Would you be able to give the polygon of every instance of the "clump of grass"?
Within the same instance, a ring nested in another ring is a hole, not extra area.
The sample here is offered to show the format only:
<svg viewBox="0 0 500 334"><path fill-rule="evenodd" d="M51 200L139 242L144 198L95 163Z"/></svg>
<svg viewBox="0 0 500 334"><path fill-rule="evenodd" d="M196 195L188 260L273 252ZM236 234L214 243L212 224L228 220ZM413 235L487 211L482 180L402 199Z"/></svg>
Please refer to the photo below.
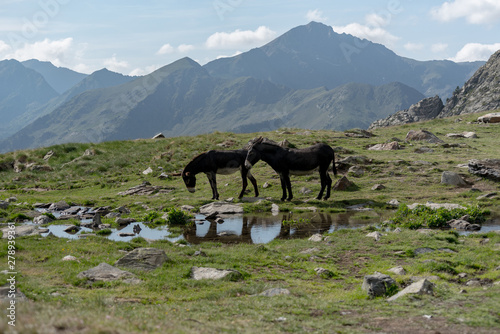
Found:
<svg viewBox="0 0 500 334"><path fill-rule="evenodd" d="M176 225L188 225L193 217L193 216L180 209L174 208L172 208L168 211L167 216L167 221L169 224Z"/></svg>
<svg viewBox="0 0 500 334"><path fill-rule="evenodd" d="M107 236L111 234L112 233L111 229L102 229L104 230L100 230L96 232L96 235L105 236Z"/></svg>
<svg viewBox="0 0 500 334"><path fill-rule="evenodd" d="M401 226L409 229L428 228L448 228L448 222L453 219L457 219L466 215L470 217L469 222L480 224L485 221L486 212L478 207L469 206L464 209L459 208L450 210L443 208L433 209L423 205L419 205L413 209L409 209L405 204L400 205L392 220L393 225Z"/></svg>

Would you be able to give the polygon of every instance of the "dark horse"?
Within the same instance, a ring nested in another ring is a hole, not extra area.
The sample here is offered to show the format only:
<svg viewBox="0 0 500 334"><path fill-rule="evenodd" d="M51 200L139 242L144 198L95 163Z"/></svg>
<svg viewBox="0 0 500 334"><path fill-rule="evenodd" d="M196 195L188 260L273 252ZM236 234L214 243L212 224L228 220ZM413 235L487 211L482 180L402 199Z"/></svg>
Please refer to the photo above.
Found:
<svg viewBox="0 0 500 334"><path fill-rule="evenodd" d="M241 192L238 198L242 198L248 184L247 177L251 182L254 187L256 198L258 195L258 189L256 181L244 164L247 154L247 150L243 149L239 150L218 151L213 150L203 153L197 156L190 162L186 166L181 174L187 188L191 192L195 192L196 180L196 174L203 172L207 175L209 182L211 186L213 195L212 199L219 199L219 194L217 190L216 178L216 174L221 174L225 175L233 173L240 169L243 184Z"/></svg>
<svg viewBox="0 0 500 334"><path fill-rule="evenodd" d="M284 148L273 142L267 141L261 137L254 141L248 152L245 162L245 166L249 169L259 160L261 159L271 166L280 176L283 193L281 200L291 200L293 196L291 188L290 174L299 175L303 175L314 170L319 167L319 171L321 183L321 189L317 197L320 200L326 187L325 200L329 198L331 190L332 180L328 174L329 165L333 160L333 173L337 175L335 163L334 151L329 145L321 143L302 149ZM288 191L288 199L287 196L287 189Z"/></svg>

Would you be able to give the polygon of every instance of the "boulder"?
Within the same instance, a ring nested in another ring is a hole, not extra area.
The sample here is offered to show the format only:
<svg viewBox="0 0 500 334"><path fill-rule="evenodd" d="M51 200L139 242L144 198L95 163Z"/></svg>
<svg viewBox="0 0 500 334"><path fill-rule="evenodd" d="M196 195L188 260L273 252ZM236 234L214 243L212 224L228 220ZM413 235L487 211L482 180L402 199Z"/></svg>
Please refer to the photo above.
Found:
<svg viewBox="0 0 500 334"><path fill-rule="evenodd" d="M133 250L117 261L114 265L132 269L143 270L153 270L159 267L168 260L164 250L153 248L138 248Z"/></svg>
<svg viewBox="0 0 500 334"><path fill-rule="evenodd" d="M468 186L468 185L461 176L457 173L448 171L444 171L442 174L441 179L441 183L444 184L460 187L464 187Z"/></svg>
<svg viewBox="0 0 500 334"><path fill-rule="evenodd" d="M423 141L429 143L431 143L440 144L445 142L443 141L436 136L430 132L426 130L410 130L407 134L405 141L409 142L410 141Z"/></svg>
<svg viewBox="0 0 500 334"><path fill-rule="evenodd" d="M336 182L332 189L332 190L337 191L345 191L347 190L354 185L354 183L348 180L349 179L345 176L344 176Z"/></svg>
<svg viewBox="0 0 500 334"><path fill-rule="evenodd" d="M388 299L388 301L393 301L405 295L410 294L418 294L420 295L424 294L428 294L432 295L433 294L433 290L434 284L432 283L426 279L423 279L419 281L410 285L404 289Z"/></svg>
<svg viewBox="0 0 500 334"><path fill-rule="evenodd" d="M479 122L488 123L500 123L500 113L496 112L498 113L490 113L480 117L478 119Z"/></svg>
<svg viewBox="0 0 500 334"><path fill-rule="evenodd" d="M49 223L53 221L53 219L46 215L42 215L38 216L33 219L33 223L36 224L45 224Z"/></svg>
<svg viewBox="0 0 500 334"><path fill-rule="evenodd" d="M386 295L388 291L392 286L396 286L396 281L388 275L382 274L377 272L374 274L365 276L362 285L362 289L367 292L370 297L377 297Z"/></svg>
<svg viewBox="0 0 500 334"><path fill-rule="evenodd" d="M469 161L468 165L468 169L469 173L490 179L496 181L500 181L500 159L492 159L478 160L474 159Z"/></svg>
<svg viewBox="0 0 500 334"><path fill-rule="evenodd" d="M162 139L166 137L161 133L159 133L157 134L156 135L151 138L153 139Z"/></svg>
<svg viewBox="0 0 500 334"><path fill-rule="evenodd" d="M36 235L41 235L39 234L43 231L38 229L38 226L32 225L20 225L15 227L15 234L16 238L18 237ZM3 234L2 238L6 239L7 237L8 239L8 231L11 231L10 227L6 227L1 229L1 230Z"/></svg>
<svg viewBox="0 0 500 334"><path fill-rule="evenodd" d="M225 202L213 202L200 207L200 214L207 215L214 214L212 213L216 212L220 214L243 214L243 208L241 205L237 204L233 204Z"/></svg>
<svg viewBox="0 0 500 334"><path fill-rule="evenodd" d="M472 139L478 138L476 133L474 132L465 132L461 133L450 133L446 134L446 137L455 138L474 138Z"/></svg>
<svg viewBox="0 0 500 334"><path fill-rule="evenodd" d="M118 217L115 219L115 223L116 223L120 226L126 226L137 221L133 218L122 218Z"/></svg>
<svg viewBox="0 0 500 334"><path fill-rule="evenodd" d="M194 266L191 270L191 278L195 280L212 279L216 280L221 279L236 280L241 278L242 274L238 271L229 269L230 270L225 270L213 268L203 267L198 267Z"/></svg>
<svg viewBox="0 0 500 334"><path fill-rule="evenodd" d="M152 186L148 181L144 181L142 184L131 188L125 191L119 192L118 195L126 196L127 195L148 195L159 194L163 193L164 194L172 192L173 189L165 187L159 186Z"/></svg>
<svg viewBox="0 0 500 334"><path fill-rule="evenodd" d="M478 224L473 224L463 219L454 219L448 222L448 223L450 227L459 230L472 230L476 231L481 229L481 226Z"/></svg>
<svg viewBox="0 0 500 334"><path fill-rule="evenodd" d="M366 235L367 237L371 237L375 239L375 241L379 241L382 236L383 236L382 233L381 233L377 231L373 232L372 232Z"/></svg>
<svg viewBox="0 0 500 334"><path fill-rule="evenodd" d="M401 149L401 147L397 141L392 141L394 142L387 143L377 144L370 147L367 149L370 150L378 151L385 150L397 150Z"/></svg>
<svg viewBox="0 0 500 334"><path fill-rule="evenodd" d="M388 269L388 271L393 273L397 275L405 275L406 273L406 272L402 266L398 266L390 269Z"/></svg>
<svg viewBox="0 0 500 334"><path fill-rule="evenodd" d="M137 283L141 280L136 279L134 275L130 272L119 269L106 263L102 263L95 267L79 273L76 278L85 279L93 282L96 281L113 281L123 279L130 283Z"/></svg>
<svg viewBox="0 0 500 334"><path fill-rule="evenodd" d="M51 211L62 211L67 209L71 207L70 206L67 202L63 201L59 201L59 202L51 204L48 210Z"/></svg>

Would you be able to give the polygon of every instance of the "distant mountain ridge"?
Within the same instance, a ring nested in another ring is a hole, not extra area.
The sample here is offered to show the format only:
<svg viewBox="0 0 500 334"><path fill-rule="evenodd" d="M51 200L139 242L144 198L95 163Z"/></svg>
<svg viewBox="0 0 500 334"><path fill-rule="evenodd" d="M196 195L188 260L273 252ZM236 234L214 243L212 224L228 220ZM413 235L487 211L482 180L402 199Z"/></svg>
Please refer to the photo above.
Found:
<svg viewBox="0 0 500 334"><path fill-rule="evenodd" d="M24 147L49 146L57 143L74 142L97 142L111 140L120 140L150 137L159 132L167 136L191 135L213 131L257 131L273 129L284 126L297 126L302 128L321 129L327 128L338 129L364 124L368 125L372 121L418 101L424 96L414 89L399 83L393 83L377 87L364 84L351 83L331 90L320 88L309 90L296 90L267 81L247 77L224 79L211 77L206 69L189 58L183 58L150 74L117 86L87 91L75 96L49 114L42 117L1 143L1 150L15 150Z"/></svg>
<svg viewBox="0 0 500 334"><path fill-rule="evenodd" d="M13 128L11 122L24 114L41 106L59 94L45 81L42 75L35 71L24 66L19 62L15 60L5 60L0 62L0 139L7 137L15 132L15 128Z"/></svg>
<svg viewBox="0 0 500 334"><path fill-rule="evenodd" d="M372 85L381 85L393 82L401 82L418 90L426 96L439 95L444 98L451 95L454 89L464 83L484 62L456 63L449 61L418 61L398 56L384 46L346 34L335 33L332 27L316 22L312 22L306 25L294 28L274 40L263 46L230 58L221 58L208 63L204 66L213 77L232 78L243 76L250 76L297 89L309 89L323 86L331 89L352 82L364 83Z"/></svg>
<svg viewBox="0 0 500 334"><path fill-rule="evenodd" d="M34 70L41 74L50 86L54 88L59 94L62 94L71 88L86 77L88 75L74 71L67 68L59 67L54 66L53 63L40 61L35 59L30 60L24 61L21 63L26 67Z"/></svg>
<svg viewBox="0 0 500 334"><path fill-rule="evenodd" d="M23 69L38 78L30 83L39 82L47 91L43 99L13 108L8 108L10 120L7 129L18 131L0 142L0 152L70 142L94 142L142 138L148 138L159 132L167 136L191 135L215 131L251 132L272 130L282 127L341 130L357 127L366 128L374 121L410 107L434 91L450 92L482 63L455 63L448 61L436 61L422 62L401 57L383 46L345 34L336 34L331 27L314 22L293 29L265 45L234 57L215 60L203 66L188 58L183 58L142 77L129 77L103 69L87 76L62 94L57 94L40 74L28 68ZM59 73L60 68L34 61L31 65L44 66L51 73ZM27 87L20 95L32 95Z"/></svg>

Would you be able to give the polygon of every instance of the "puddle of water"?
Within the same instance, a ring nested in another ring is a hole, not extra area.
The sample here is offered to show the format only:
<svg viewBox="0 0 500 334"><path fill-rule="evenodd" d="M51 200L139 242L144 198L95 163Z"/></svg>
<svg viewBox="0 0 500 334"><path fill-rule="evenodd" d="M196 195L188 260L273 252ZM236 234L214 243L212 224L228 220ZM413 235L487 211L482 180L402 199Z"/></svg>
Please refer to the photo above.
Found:
<svg viewBox="0 0 500 334"><path fill-rule="evenodd" d="M167 226L152 228L141 222L133 223L121 229L111 229L112 233L104 237L117 241L129 241L136 237L141 237L154 240L164 239L175 242L183 239L192 244L198 244L209 241L225 243L243 243L264 244L276 239L307 238L314 234L330 233L342 229L360 228L367 225L376 225L387 219L387 215L381 216L372 211L367 213L351 212L333 214L321 213L281 214L274 216L269 214L253 215L232 215L223 217L224 223L212 222L205 220L203 215L197 215L195 224L185 229L182 235L175 237L169 237L170 233ZM67 225L48 225L49 232L41 235L46 236L50 233L58 237L76 239L85 234L92 233L91 229L83 227L75 234L70 234L64 231ZM500 229L500 218L493 218L483 224L480 232L487 232ZM140 233L134 233L135 225L140 225ZM460 231L459 234L466 235L474 232L470 231ZM121 236L122 233L134 235Z"/></svg>

